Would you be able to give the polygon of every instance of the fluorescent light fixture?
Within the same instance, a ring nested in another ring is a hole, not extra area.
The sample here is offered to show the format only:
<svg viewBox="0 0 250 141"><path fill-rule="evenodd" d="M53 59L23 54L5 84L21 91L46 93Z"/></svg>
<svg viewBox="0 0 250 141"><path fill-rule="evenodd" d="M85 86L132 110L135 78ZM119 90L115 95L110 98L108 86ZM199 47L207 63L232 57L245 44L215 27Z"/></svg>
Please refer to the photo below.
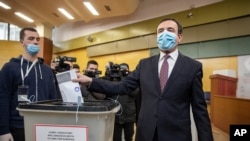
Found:
<svg viewBox="0 0 250 141"><path fill-rule="evenodd" d="M58 8L59 11L69 19L71 20L75 18L64 9L62 8Z"/></svg>
<svg viewBox="0 0 250 141"><path fill-rule="evenodd" d="M83 3L93 15L97 15L96 16L100 14L97 12L97 11L90 2L83 2Z"/></svg>
<svg viewBox="0 0 250 141"><path fill-rule="evenodd" d="M35 21L34 20L23 14L19 12L15 12L16 15L27 21L31 23Z"/></svg>
<svg viewBox="0 0 250 141"><path fill-rule="evenodd" d="M2 2L0 2L0 7L1 7L5 9L11 9L11 7L7 5Z"/></svg>

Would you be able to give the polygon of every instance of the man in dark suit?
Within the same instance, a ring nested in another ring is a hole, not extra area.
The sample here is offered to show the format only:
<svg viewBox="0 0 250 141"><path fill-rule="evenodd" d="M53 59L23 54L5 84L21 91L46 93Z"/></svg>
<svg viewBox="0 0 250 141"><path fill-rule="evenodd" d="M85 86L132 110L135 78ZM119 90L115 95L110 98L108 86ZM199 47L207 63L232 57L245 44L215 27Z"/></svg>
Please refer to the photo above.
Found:
<svg viewBox="0 0 250 141"><path fill-rule="evenodd" d="M192 139L191 131L190 106L191 104L194 119L196 126L199 141L213 141L212 130L202 87L202 76L203 78L202 64L180 53L177 48L182 39L182 26L174 19L167 18L162 20L157 27L157 39L158 47L160 50L160 54L141 60L134 71L130 73L131 74L118 83L114 83L98 79L93 79L82 75L78 75L78 79L71 80L75 82L80 82L85 85L87 85L92 90L110 95L114 95L120 93L128 93L140 86L141 96L141 106L137 125L136 140L139 141L191 141ZM164 81L162 85L160 81Z"/></svg>

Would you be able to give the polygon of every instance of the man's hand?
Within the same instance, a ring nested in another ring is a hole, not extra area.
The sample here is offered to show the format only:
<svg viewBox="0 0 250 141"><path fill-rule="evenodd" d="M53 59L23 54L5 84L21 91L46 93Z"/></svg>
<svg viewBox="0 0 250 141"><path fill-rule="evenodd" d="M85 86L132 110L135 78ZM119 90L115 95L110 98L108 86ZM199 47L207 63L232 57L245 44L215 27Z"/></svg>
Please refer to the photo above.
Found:
<svg viewBox="0 0 250 141"><path fill-rule="evenodd" d="M90 85L92 81L92 78L85 75L79 74L81 73L77 73L77 78L76 79L72 79L73 82L78 82L85 85Z"/></svg>
<svg viewBox="0 0 250 141"><path fill-rule="evenodd" d="M11 133L6 133L8 134L0 135L0 141L14 141L13 137L12 137Z"/></svg>

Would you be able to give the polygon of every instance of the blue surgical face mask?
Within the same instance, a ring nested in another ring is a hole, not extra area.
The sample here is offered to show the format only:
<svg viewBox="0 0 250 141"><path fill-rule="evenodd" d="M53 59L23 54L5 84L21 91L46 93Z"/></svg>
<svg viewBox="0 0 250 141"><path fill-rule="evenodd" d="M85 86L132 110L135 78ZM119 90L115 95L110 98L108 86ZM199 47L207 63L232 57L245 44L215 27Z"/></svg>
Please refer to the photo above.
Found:
<svg viewBox="0 0 250 141"><path fill-rule="evenodd" d="M163 51L167 51L170 50L176 46L176 38L177 38L176 34L173 33L168 31L165 31L157 35L157 44L159 49Z"/></svg>
<svg viewBox="0 0 250 141"><path fill-rule="evenodd" d="M26 48L27 52L31 55L33 56L37 54L40 50L40 47L37 45L32 44L28 44Z"/></svg>

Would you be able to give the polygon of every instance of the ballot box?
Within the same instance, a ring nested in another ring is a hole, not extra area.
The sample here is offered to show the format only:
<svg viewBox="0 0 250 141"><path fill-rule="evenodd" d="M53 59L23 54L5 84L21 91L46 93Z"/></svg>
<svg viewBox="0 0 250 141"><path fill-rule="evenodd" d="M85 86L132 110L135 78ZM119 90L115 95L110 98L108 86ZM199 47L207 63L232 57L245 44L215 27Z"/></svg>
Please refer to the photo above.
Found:
<svg viewBox="0 0 250 141"><path fill-rule="evenodd" d="M54 100L52 101L43 101L32 103L21 103L17 108L20 114L24 119L25 137L26 141L74 141L80 140L83 141L112 141L115 117L116 112L118 112L120 108L118 104L113 101L106 100L102 101L92 101L81 103L66 103L59 100Z"/></svg>

